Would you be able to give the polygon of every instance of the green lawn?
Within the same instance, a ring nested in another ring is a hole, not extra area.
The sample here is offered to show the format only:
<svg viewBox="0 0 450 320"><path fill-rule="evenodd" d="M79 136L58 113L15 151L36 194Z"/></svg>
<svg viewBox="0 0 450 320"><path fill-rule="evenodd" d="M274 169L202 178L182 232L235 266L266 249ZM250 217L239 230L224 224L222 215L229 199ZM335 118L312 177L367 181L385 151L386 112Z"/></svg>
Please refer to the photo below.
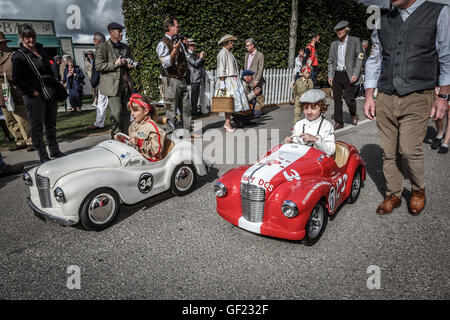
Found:
<svg viewBox="0 0 450 320"><path fill-rule="evenodd" d="M57 138L58 142L76 140L87 136L94 133L96 134L104 132L109 132L110 128L109 121L109 109L108 107L104 129L92 131L86 128L95 122L96 114L96 110L84 110L80 113L76 112L59 112L57 119ZM5 138L2 130L0 130L0 151L5 151L9 147L14 145L14 141L9 143L5 143Z"/></svg>
<svg viewBox="0 0 450 320"><path fill-rule="evenodd" d="M92 134L104 133L110 131L110 110L108 107L104 129L98 130L89 130L86 128L95 122L96 114L96 109L88 110L82 110L82 112L58 112L57 121L57 138L58 142L65 141L71 141L80 139ZM14 140L6 144L3 132L0 128L0 151L7 151L8 147L12 146L15 144ZM165 111L161 108L158 108L158 114L164 115ZM88 104L93 100L86 99L85 103ZM45 133L43 133L44 138L45 140Z"/></svg>

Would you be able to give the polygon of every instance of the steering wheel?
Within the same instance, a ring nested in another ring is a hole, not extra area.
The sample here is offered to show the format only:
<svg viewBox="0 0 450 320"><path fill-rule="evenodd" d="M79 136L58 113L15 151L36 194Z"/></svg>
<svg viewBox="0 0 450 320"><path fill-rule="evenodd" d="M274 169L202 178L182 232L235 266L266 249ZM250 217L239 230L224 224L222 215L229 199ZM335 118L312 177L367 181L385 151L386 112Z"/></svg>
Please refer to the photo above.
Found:
<svg viewBox="0 0 450 320"><path fill-rule="evenodd" d="M287 142L287 140L295 137L296 136L292 135L288 137L287 137L283 140L282 144L289 144L292 142Z"/></svg>
<svg viewBox="0 0 450 320"><path fill-rule="evenodd" d="M129 140L129 136L126 135L122 133L117 133L116 136L119 140L121 142L129 146L132 146L131 142Z"/></svg>

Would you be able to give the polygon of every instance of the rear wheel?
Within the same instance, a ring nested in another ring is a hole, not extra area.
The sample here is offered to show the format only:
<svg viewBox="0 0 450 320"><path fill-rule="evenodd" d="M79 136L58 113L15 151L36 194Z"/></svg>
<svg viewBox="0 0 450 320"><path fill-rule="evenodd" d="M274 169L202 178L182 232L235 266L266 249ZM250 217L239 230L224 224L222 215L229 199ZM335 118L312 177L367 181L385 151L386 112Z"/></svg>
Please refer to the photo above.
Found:
<svg viewBox="0 0 450 320"><path fill-rule="evenodd" d="M356 202L359 196L362 183L361 169L359 166L355 172L352 183L351 191L350 194L346 200L346 202L351 204L352 203Z"/></svg>
<svg viewBox="0 0 450 320"><path fill-rule="evenodd" d="M179 196L183 196L191 192L195 186L196 180L196 175L195 168L190 164L180 164L175 167L171 179L171 190L173 194Z"/></svg>
<svg viewBox="0 0 450 320"><path fill-rule="evenodd" d="M328 214L324 204L321 200L314 207L311 213L305 228L305 236L302 241L303 245L311 246L315 244L319 240L326 228L328 220Z"/></svg>
<svg viewBox="0 0 450 320"><path fill-rule="evenodd" d="M115 191L108 188L100 188L91 192L85 199L82 204L80 212L80 218L82 226L87 230L91 230L100 231L105 229L112 225L118 215L120 208L120 203L119 198Z"/></svg>

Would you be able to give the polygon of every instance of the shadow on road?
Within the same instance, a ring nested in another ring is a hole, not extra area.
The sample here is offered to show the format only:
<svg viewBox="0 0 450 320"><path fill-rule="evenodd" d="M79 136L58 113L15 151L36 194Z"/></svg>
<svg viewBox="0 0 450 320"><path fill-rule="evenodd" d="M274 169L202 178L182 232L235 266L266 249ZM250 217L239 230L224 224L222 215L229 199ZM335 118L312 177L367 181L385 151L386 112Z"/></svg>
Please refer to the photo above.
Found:
<svg viewBox="0 0 450 320"><path fill-rule="evenodd" d="M428 126L427 128L427 132L425 137L423 141L424 143L428 144L432 145L431 144L436 136L437 134L436 128L431 126Z"/></svg>
<svg viewBox="0 0 450 320"><path fill-rule="evenodd" d="M149 209L160 203L175 196L169 190L154 196L132 205L121 205L121 210L117 220L115 221L113 225L117 224L132 216L136 213L143 209ZM205 185L211 183L216 180L219 176L219 171L217 168L211 167L207 175L198 177L196 185L193 191L201 188ZM212 186L210 192L213 193Z"/></svg>
<svg viewBox="0 0 450 320"><path fill-rule="evenodd" d="M382 160L383 150L379 145L373 144L368 144L363 146L360 152L361 157L363 158L366 164L366 172L370 177L377 187L378 190L384 198L386 190L385 185L385 181L383 173L383 164Z"/></svg>

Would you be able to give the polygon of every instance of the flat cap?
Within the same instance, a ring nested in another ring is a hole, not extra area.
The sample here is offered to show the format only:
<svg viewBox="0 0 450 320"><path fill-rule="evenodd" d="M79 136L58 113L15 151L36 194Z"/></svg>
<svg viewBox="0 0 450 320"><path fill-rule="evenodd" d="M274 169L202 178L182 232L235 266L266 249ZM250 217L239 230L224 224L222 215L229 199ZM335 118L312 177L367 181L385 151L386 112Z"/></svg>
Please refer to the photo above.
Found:
<svg viewBox="0 0 450 320"><path fill-rule="evenodd" d="M187 41L188 41L188 45L196 45L196 44L193 38L188 38Z"/></svg>
<svg viewBox="0 0 450 320"><path fill-rule="evenodd" d="M349 22L345 20L339 22L338 23L334 28L335 31L337 31L349 26Z"/></svg>
<svg viewBox="0 0 450 320"><path fill-rule="evenodd" d="M110 30L114 30L117 29L121 30L125 29L125 27L121 25L120 24L115 22L111 22L107 27L108 31Z"/></svg>
<svg viewBox="0 0 450 320"><path fill-rule="evenodd" d="M225 42L225 41L232 40L236 41L237 39L237 38L229 34L224 35L219 41L218 44L219 45Z"/></svg>
<svg viewBox="0 0 450 320"><path fill-rule="evenodd" d="M307 91L300 97L300 102L303 103L316 103L322 100L325 100L326 97L325 92L319 89L311 89Z"/></svg>
<svg viewBox="0 0 450 320"><path fill-rule="evenodd" d="M255 74L256 73L250 70L243 70L242 73L242 77L245 77L246 76Z"/></svg>

